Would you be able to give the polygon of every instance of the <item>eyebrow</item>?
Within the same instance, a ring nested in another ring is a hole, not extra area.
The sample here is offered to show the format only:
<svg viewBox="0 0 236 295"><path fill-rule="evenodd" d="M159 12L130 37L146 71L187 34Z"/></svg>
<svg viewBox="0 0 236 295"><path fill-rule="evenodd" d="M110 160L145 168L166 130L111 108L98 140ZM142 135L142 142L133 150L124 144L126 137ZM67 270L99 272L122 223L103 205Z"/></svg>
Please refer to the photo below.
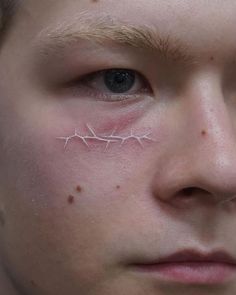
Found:
<svg viewBox="0 0 236 295"><path fill-rule="evenodd" d="M157 28L145 25L141 26L137 26L121 21L113 19L110 17L90 17L85 14L83 14L75 20L68 23L61 23L58 27L51 29L47 29L43 31L35 38L34 43L39 44L38 46L42 54L48 55L51 53L57 53L80 42L78 41L85 40L95 42L99 44L104 44L104 42L111 42L122 45L125 45L135 49L147 50L158 53L162 57L167 60L184 64L190 64L194 63L194 57L188 52L188 48L184 46L179 40L169 35L162 36L158 31Z"/></svg>

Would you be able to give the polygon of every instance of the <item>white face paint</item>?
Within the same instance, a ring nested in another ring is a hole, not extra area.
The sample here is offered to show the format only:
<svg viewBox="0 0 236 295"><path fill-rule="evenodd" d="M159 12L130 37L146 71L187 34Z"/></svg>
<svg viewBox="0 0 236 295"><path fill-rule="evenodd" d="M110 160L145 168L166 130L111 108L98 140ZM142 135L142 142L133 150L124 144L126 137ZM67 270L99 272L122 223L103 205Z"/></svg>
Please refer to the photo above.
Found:
<svg viewBox="0 0 236 295"><path fill-rule="evenodd" d="M111 134L107 135L98 135L94 130L89 124L85 124L88 129L90 133L89 135L80 135L76 129L73 135L64 137L57 137L57 139L64 140L65 142L64 148L66 149L67 146L71 139L78 138L89 148L90 148L88 141L91 140L96 140L101 142L106 143L105 150L107 150L110 144L113 143L120 143L120 146L124 146L122 145L129 140L135 140L143 149L143 141L150 141L154 142L157 141L149 137L151 133L149 132L142 135L135 135L132 129L130 133L130 134L125 136L117 135L115 134L116 130L116 128L113 130Z"/></svg>

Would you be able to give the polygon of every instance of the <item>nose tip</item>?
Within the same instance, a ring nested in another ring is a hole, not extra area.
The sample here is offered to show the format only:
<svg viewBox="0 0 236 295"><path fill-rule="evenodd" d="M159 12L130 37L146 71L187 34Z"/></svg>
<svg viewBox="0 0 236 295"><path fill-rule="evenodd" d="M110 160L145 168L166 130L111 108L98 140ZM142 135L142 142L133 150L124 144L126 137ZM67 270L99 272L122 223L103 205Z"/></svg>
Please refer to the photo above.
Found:
<svg viewBox="0 0 236 295"><path fill-rule="evenodd" d="M195 165L193 164L191 168L186 167L186 166L183 162L181 168L179 164L177 169L171 169L171 173L168 173L168 167L165 173L160 174L156 176L156 181L154 187L154 194L161 200L167 203L171 203L181 205L199 201L207 203L212 203L220 205L232 201L236 200L236 170L232 169L232 167L222 165L218 166L213 163L207 167L204 165Z"/></svg>
<svg viewBox="0 0 236 295"><path fill-rule="evenodd" d="M213 135L208 134L206 138L197 145L196 144L183 148L181 152L175 152L171 155L166 153L165 161L162 161L164 167L159 167L158 171L155 176L154 185L154 189L155 195L159 197L162 201L169 202L178 200L178 203L186 203L187 200L203 200L206 202L213 202L216 204L222 204L231 200L236 200L236 143L235 138L231 132L225 132L223 137L218 133L217 135L213 134Z"/></svg>

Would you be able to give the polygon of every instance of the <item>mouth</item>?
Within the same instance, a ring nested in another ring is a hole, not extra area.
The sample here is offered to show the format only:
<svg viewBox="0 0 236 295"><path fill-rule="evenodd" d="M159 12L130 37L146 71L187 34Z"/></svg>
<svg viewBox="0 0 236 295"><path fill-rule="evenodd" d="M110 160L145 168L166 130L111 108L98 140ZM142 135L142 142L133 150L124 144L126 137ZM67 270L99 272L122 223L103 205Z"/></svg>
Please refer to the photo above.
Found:
<svg viewBox="0 0 236 295"><path fill-rule="evenodd" d="M130 265L133 270L144 275L150 276L160 280L171 281L188 284L220 284L228 282L231 280L236 278L236 259L225 251L213 251L206 253L193 249L186 249L174 253L168 256L157 259L152 261L150 260L133 263Z"/></svg>

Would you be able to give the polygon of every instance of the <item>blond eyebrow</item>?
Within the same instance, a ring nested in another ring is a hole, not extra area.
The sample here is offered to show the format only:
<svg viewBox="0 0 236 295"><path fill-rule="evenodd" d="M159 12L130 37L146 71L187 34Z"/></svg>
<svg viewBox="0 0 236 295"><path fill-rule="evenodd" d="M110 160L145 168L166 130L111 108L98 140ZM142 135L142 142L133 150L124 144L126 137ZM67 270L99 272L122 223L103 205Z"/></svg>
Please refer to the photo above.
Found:
<svg viewBox="0 0 236 295"><path fill-rule="evenodd" d="M85 17L82 15L77 21L61 24L55 29L48 29L40 33L36 38L34 43L39 43L41 52L45 54L53 53L71 46L82 40L85 40L95 42L99 44L104 44L104 42L111 42L131 47L137 49L147 50L156 52L167 60L189 64L194 62L194 57L190 55L187 48L182 45L179 41L169 35L161 36L157 29L150 26L137 26L124 22L115 20L108 17Z"/></svg>

